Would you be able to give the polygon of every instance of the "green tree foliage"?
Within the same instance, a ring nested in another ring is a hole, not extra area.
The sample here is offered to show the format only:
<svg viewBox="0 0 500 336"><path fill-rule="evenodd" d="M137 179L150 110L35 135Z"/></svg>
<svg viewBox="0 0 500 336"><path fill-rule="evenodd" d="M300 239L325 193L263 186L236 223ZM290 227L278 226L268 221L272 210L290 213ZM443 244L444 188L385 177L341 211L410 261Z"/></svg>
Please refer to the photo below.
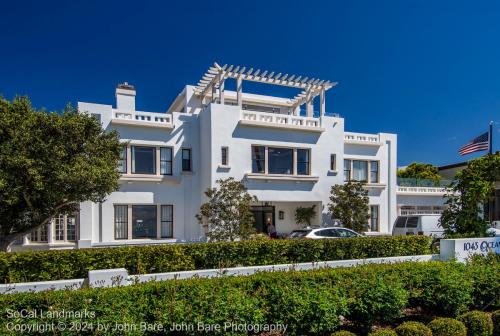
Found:
<svg viewBox="0 0 500 336"><path fill-rule="evenodd" d="M316 212L315 209L316 205L312 205L311 207L298 207L295 212L295 220L297 224L305 226L310 226L311 224L312 219L316 216Z"/></svg>
<svg viewBox="0 0 500 336"><path fill-rule="evenodd" d="M441 177L438 173L437 167L430 164L413 162L405 168L398 170L397 175L399 177L404 178L427 179L436 181L440 181Z"/></svg>
<svg viewBox="0 0 500 336"><path fill-rule="evenodd" d="M257 198L249 194L245 186L239 181L235 181L234 178L228 178L215 181L219 184L219 188L209 188L205 193L209 201L201 205L200 213L196 216L201 225L206 225L207 229L207 237L212 241L233 241L237 239L248 239L251 234L255 232L254 225L254 217L251 208L251 202L257 202Z"/></svg>
<svg viewBox="0 0 500 336"><path fill-rule="evenodd" d="M330 216L334 220L339 220L344 227L360 232L366 231L368 227L369 213L368 203L369 205L368 191L363 186L362 182L349 182L345 184L332 186L331 190L330 201L328 207Z"/></svg>
<svg viewBox="0 0 500 336"><path fill-rule="evenodd" d="M445 232L448 236L458 235L465 236L485 236L488 225L487 218L483 218L481 208L482 205L487 203L491 200L495 186L495 182L500 180L500 154L498 151L496 154L488 155L470 161L465 169L457 173L456 180L451 187L451 192L448 196L447 205L449 206L444 211L439 224L444 228Z"/></svg>
<svg viewBox="0 0 500 336"><path fill-rule="evenodd" d="M117 132L104 132L97 121L89 115L79 113L69 105L61 115L34 109L27 97L17 97L12 102L0 97L0 249L6 250L11 243L36 228L47 223L55 214L76 211L80 202L87 201L102 202L109 193L118 189L119 174L116 170L120 149L119 138Z"/></svg>

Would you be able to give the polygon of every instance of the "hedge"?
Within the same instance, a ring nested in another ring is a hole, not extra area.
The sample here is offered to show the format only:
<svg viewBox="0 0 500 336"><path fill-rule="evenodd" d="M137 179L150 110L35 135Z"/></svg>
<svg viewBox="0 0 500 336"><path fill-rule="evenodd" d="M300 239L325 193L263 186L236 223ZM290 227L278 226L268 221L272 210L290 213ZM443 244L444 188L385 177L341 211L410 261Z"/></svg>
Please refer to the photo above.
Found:
<svg viewBox="0 0 500 336"><path fill-rule="evenodd" d="M321 261L430 254L430 237L419 236L403 237L372 237L319 240L263 240L221 243L174 244L151 246L132 246L126 247L47 251L33 251L14 253L0 253L0 283L26 282L82 278L87 277L88 270L116 268L126 268L130 274L141 274L228 267Z"/></svg>
<svg viewBox="0 0 500 336"><path fill-rule="evenodd" d="M410 321L411 322L405 322L395 328L395 331L398 336L432 336L432 331L426 326L423 323Z"/></svg>
<svg viewBox="0 0 500 336"><path fill-rule="evenodd" d="M433 336L467 336L467 330L464 324L456 319L448 318L437 318L430 322L428 326L431 330Z"/></svg>
<svg viewBox="0 0 500 336"><path fill-rule="evenodd" d="M478 261L467 264L452 262L399 263L395 264L366 265L348 268L282 272L262 272L250 276L162 281L116 288L86 289L74 291L49 291L37 293L24 293L1 295L0 301L0 334L9 334L5 327L8 322L31 323L47 321L38 317L14 319L8 317L8 312L39 309L43 311L81 311L85 309L96 314L90 321L95 324L112 325L116 322L133 324L146 323L158 323L168 328L174 323L203 323L224 325L225 322L259 325L270 323L287 324L286 335L314 335L328 334L338 330L342 323L341 316L354 325L365 325L367 320L395 324L404 310L433 311L437 306L426 298L441 291L440 303L450 307L461 307L461 312L476 308L474 294L477 287L484 286L483 281L492 281L488 278L476 277L478 268L495 275L500 273L500 257L488 257L494 261ZM92 330L76 333L83 335L119 335L121 332L99 332ZM465 279L461 288L467 296L455 296L455 281ZM198 330L177 332L164 334L184 335L199 335ZM148 332L137 330L127 335L162 334L158 332ZM67 317L65 323L82 322L76 317ZM499 292L500 284L497 280L495 292L491 293L490 299ZM212 335L220 335L224 332L207 332ZM382 290L385 296L377 295Z"/></svg>
<svg viewBox="0 0 500 336"><path fill-rule="evenodd" d="M397 336L396 332L390 329L380 329L378 330L377 330L368 334L368 336Z"/></svg>
<svg viewBox="0 0 500 336"><path fill-rule="evenodd" d="M471 311L459 316L458 319L459 321L463 322L467 329L467 336L491 336L493 332L493 323L490 314L480 311Z"/></svg>
<svg viewBox="0 0 500 336"><path fill-rule="evenodd" d="M494 311L491 316L493 324L493 336L500 336L500 310L496 310L498 311Z"/></svg>

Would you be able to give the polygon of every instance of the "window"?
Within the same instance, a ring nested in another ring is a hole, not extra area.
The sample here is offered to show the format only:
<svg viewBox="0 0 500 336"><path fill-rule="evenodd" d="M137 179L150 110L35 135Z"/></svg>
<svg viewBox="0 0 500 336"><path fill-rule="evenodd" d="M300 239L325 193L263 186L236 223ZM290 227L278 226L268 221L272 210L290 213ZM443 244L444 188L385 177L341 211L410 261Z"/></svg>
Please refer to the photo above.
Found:
<svg viewBox="0 0 500 336"><path fill-rule="evenodd" d="M395 225L395 227L400 228L404 228L405 226L407 217L403 217L401 216L397 218Z"/></svg>
<svg viewBox="0 0 500 336"><path fill-rule="evenodd" d="M43 225L40 229L39 228L40 232L39 238L41 242L47 242L48 240L48 225Z"/></svg>
<svg viewBox="0 0 500 336"><path fill-rule="evenodd" d="M310 150L308 149L297 149L297 175L310 175Z"/></svg>
<svg viewBox="0 0 500 336"><path fill-rule="evenodd" d="M293 174L293 149L287 148L268 147L268 174L285 174L289 175Z"/></svg>
<svg viewBox="0 0 500 336"><path fill-rule="evenodd" d="M114 207L115 219L115 239L127 239L128 237L128 206L126 205L115 205Z"/></svg>
<svg viewBox="0 0 500 336"><path fill-rule="evenodd" d="M162 205L161 208L161 228L160 230L161 234L161 238L172 238L173 236L173 206L171 205Z"/></svg>
<svg viewBox="0 0 500 336"><path fill-rule="evenodd" d="M157 205L132 205L132 239L143 238L157 238Z"/></svg>
<svg viewBox="0 0 500 336"><path fill-rule="evenodd" d="M352 180L360 182L368 182L368 162L366 161L354 160L352 162Z"/></svg>
<svg viewBox="0 0 500 336"><path fill-rule="evenodd" d="M55 240L58 241L64 241L64 215L58 215L58 216L54 218L55 232Z"/></svg>
<svg viewBox="0 0 500 336"><path fill-rule="evenodd" d="M417 228L418 224L418 217L408 217L406 224L406 228Z"/></svg>
<svg viewBox="0 0 500 336"><path fill-rule="evenodd" d="M149 174L156 175L156 147L131 146L132 154L132 174Z"/></svg>
<svg viewBox="0 0 500 336"><path fill-rule="evenodd" d="M66 218L66 240L69 241L75 241L76 239L76 232L77 234L76 227L76 217L73 215L68 215Z"/></svg>
<svg viewBox="0 0 500 336"><path fill-rule="evenodd" d="M371 205L370 208L370 231L379 231L379 206L377 205Z"/></svg>
<svg viewBox="0 0 500 336"><path fill-rule="evenodd" d="M228 164L228 147L221 147L221 163L223 166L227 166Z"/></svg>
<svg viewBox="0 0 500 336"><path fill-rule="evenodd" d="M269 174L296 175L310 175L311 170L310 149L298 148L299 149L291 148L258 146L257 146L252 146L252 173Z"/></svg>
<svg viewBox="0 0 500 336"><path fill-rule="evenodd" d="M336 171L336 154L331 154L330 157L330 170L332 171Z"/></svg>
<svg viewBox="0 0 500 336"><path fill-rule="evenodd" d="M252 172L255 173L265 173L265 147L263 146L252 146Z"/></svg>
<svg viewBox="0 0 500 336"><path fill-rule="evenodd" d="M125 146L121 148L120 152L120 156L118 162L118 172L123 173L127 173L127 147Z"/></svg>
<svg viewBox="0 0 500 336"><path fill-rule="evenodd" d="M97 113L91 113L91 116L97 120L100 125L101 123L101 114Z"/></svg>
<svg viewBox="0 0 500 336"><path fill-rule="evenodd" d="M337 232L337 236L343 238L348 238L357 237L358 235L351 231L346 229L337 229L336 232Z"/></svg>
<svg viewBox="0 0 500 336"><path fill-rule="evenodd" d="M185 148L183 149L182 150L182 170L185 171L191 171L192 169L192 160L191 149Z"/></svg>
<svg viewBox="0 0 500 336"><path fill-rule="evenodd" d="M378 183L379 181L379 162L377 161L370 161L370 183Z"/></svg>
<svg viewBox="0 0 500 336"><path fill-rule="evenodd" d="M284 211L281 211L280 209L279 214L279 220L284 220Z"/></svg>
<svg viewBox="0 0 500 336"><path fill-rule="evenodd" d="M344 162L344 181L346 182L350 181L351 177L351 160L345 159Z"/></svg>
<svg viewBox="0 0 500 336"><path fill-rule="evenodd" d="M172 175L172 148L166 147L161 147L160 150L160 174L165 175Z"/></svg>

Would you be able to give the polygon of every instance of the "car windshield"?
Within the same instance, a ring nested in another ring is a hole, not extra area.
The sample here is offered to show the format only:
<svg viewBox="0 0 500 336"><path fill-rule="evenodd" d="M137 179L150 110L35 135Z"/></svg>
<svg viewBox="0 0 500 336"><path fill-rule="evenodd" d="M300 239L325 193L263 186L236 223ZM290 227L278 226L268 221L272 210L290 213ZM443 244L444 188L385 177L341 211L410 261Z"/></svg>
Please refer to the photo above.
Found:
<svg viewBox="0 0 500 336"><path fill-rule="evenodd" d="M398 217L395 224L395 227L399 228L403 228L405 227L406 219L408 218L404 217Z"/></svg>
<svg viewBox="0 0 500 336"><path fill-rule="evenodd" d="M312 231L310 230L295 230L291 232L289 236L291 238L299 238L304 237L309 233Z"/></svg>

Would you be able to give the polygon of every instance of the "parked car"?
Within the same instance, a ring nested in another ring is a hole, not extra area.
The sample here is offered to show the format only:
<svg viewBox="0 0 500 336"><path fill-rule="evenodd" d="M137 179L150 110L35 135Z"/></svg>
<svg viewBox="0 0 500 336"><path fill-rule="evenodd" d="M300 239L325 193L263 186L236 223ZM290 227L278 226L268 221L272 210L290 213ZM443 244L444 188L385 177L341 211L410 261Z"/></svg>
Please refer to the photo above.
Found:
<svg viewBox="0 0 500 336"><path fill-rule="evenodd" d="M486 230L488 231L486 231L489 236L498 237L500 237L500 229L493 227L491 227Z"/></svg>
<svg viewBox="0 0 500 336"><path fill-rule="evenodd" d="M338 227L324 227L320 228L308 228L296 230L292 231L287 238L298 239L318 239L341 238L345 238L362 237L362 235L352 230L346 228Z"/></svg>
<svg viewBox="0 0 500 336"><path fill-rule="evenodd" d="M393 236L404 235L424 235L431 236L437 238L442 238L444 232L443 228L439 226L439 220L442 215L412 215L408 216L398 216L393 226L393 230L392 232Z"/></svg>

